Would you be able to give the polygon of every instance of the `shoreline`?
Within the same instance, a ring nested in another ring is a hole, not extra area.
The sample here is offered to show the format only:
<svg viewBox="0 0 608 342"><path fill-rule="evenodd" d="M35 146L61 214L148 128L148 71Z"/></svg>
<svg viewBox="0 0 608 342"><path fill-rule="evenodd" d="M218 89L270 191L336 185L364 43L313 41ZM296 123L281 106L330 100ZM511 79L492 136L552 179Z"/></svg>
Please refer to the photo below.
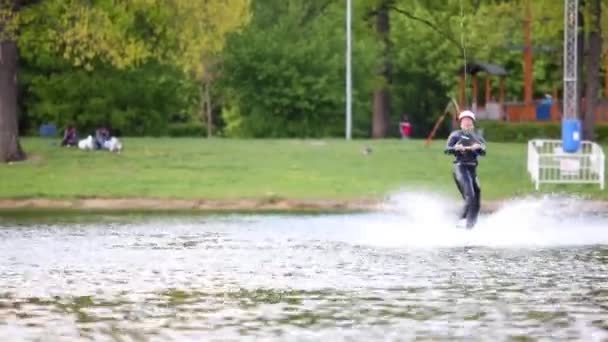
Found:
<svg viewBox="0 0 608 342"><path fill-rule="evenodd" d="M100 211L109 212L132 211L148 211L155 212L178 211L205 212L238 212L245 211L254 212L277 211L281 212L306 211L328 211L332 212L365 211L377 209L382 201L378 200L304 200L267 198L253 199L184 199L162 198L147 198L136 197L132 198L85 198L63 199L32 198L18 199L0 199L0 211L36 210L71 211Z"/></svg>
<svg viewBox="0 0 608 342"><path fill-rule="evenodd" d="M248 199L182 199L160 198L137 198L85 198L63 199L32 198L16 199L0 199L0 211L38 210L71 211L102 211L106 212L133 211L156 211L233 212L264 212L268 211L279 212L295 212L302 211L325 212L360 212L380 210L385 201L381 199L352 199L348 200L314 199L280 199L270 198ZM499 201L489 201L482 205L482 211L496 211L500 205Z"/></svg>
<svg viewBox="0 0 608 342"><path fill-rule="evenodd" d="M134 198L77 198L55 199L46 198L0 199L0 212L30 211L103 212L123 212L133 211L156 212L254 212L331 212L335 213L348 212L368 212L386 209L387 199L347 199L343 200L329 199L294 199L272 198L242 199L188 199L132 197ZM576 212L601 213L608 213L608 200L582 200L586 205L576 207ZM481 208L481 213L494 213L507 203L519 199L483 200Z"/></svg>

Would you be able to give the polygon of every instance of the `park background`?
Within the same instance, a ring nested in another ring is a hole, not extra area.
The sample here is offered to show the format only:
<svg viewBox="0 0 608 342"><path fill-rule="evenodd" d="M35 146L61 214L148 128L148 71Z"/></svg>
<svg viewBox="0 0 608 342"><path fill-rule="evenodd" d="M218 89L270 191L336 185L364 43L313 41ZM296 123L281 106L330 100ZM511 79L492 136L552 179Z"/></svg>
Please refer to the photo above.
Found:
<svg viewBox="0 0 608 342"><path fill-rule="evenodd" d="M275 203L285 199L357 201L381 197L400 188L423 188L457 194L450 174L451 160L442 154L444 140L455 121L443 120L429 148L423 143L451 101L475 110L490 150L479 169L485 199L491 200L531 194L534 189L526 173L526 141L533 138L560 138L564 20L563 4L552 1L420 1L370 0L352 1L353 141L345 141L345 1L326 0L312 1L296 0L177 2L171 7L160 1L12 1L3 2L2 86L0 90L0 159L11 163L0 167L0 195L10 207L10 200L107 198L248 199ZM608 140L608 76L606 0L583 1L579 9L579 73L580 113L585 138L603 143ZM124 141L125 151L119 155L58 148L62 128L74 123L82 139L103 124ZM563 191L605 198L597 186L545 186L542 192ZM405 114L413 126L411 139L401 139L400 126ZM41 124L57 127L57 137L39 138ZM468 73L462 73L465 60Z"/></svg>

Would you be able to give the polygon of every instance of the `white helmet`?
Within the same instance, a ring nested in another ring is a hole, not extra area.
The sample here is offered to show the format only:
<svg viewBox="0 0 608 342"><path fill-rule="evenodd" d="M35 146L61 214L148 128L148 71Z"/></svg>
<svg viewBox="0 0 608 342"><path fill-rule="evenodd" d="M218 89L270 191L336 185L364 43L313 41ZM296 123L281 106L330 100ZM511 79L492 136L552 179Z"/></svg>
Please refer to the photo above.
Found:
<svg viewBox="0 0 608 342"><path fill-rule="evenodd" d="M467 117L471 118L474 122L475 120L475 115L472 111L466 110L459 114L458 118L459 122L462 118Z"/></svg>

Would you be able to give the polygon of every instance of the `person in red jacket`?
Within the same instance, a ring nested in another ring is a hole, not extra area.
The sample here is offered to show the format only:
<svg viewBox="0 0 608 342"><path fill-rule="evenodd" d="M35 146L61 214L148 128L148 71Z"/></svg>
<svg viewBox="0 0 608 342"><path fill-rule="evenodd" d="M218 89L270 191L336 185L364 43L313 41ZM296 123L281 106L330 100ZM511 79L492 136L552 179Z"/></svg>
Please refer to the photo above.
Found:
<svg viewBox="0 0 608 342"><path fill-rule="evenodd" d="M400 130L402 138L407 138L411 137L412 133L412 126L407 115L403 113L402 120L400 123Z"/></svg>

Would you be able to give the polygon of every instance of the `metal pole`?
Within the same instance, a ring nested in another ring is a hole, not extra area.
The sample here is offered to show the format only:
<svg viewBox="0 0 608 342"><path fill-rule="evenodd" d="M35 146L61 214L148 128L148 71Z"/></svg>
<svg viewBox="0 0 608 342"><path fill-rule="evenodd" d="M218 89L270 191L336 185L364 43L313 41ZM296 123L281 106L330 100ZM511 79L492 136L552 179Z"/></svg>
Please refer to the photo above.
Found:
<svg viewBox="0 0 608 342"><path fill-rule="evenodd" d="M577 119L577 32L578 0L565 0L565 8L564 53L564 91L563 98L564 104L563 119Z"/></svg>
<svg viewBox="0 0 608 342"><path fill-rule="evenodd" d="M351 57L351 17L352 7L351 0L347 0L346 23L346 38L347 42L346 47L346 139L351 141L352 119L352 92Z"/></svg>
<svg viewBox="0 0 608 342"><path fill-rule="evenodd" d="M533 103L533 57L531 31L532 14L531 13L531 0L526 0L525 3L524 35L524 47L523 51L524 65L524 103L528 106Z"/></svg>
<svg viewBox="0 0 608 342"><path fill-rule="evenodd" d="M578 22L577 24L578 10L578 0L565 0L564 17L564 93L563 98L564 104L563 108L562 129L562 148L565 152L572 153L578 152L581 146L581 123L578 117L578 109L577 78L577 71L578 67L577 58L578 53L577 38Z"/></svg>

